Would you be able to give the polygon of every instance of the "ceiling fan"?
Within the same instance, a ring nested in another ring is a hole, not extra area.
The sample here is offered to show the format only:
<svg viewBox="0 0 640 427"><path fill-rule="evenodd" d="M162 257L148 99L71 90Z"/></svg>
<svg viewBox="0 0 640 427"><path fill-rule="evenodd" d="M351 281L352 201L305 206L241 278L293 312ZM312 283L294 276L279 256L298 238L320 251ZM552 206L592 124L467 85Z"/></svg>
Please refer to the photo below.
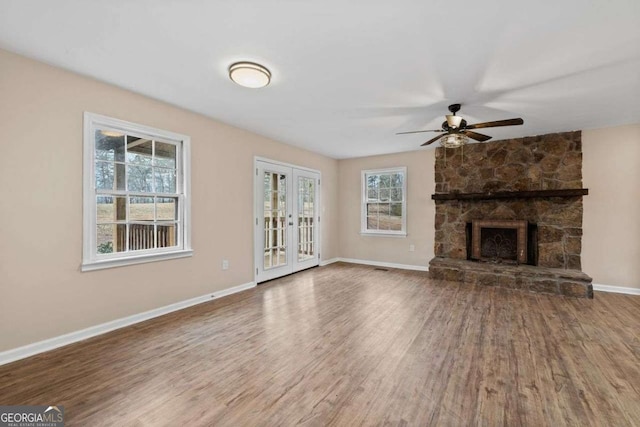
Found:
<svg viewBox="0 0 640 427"><path fill-rule="evenodd" d="M462 146L467 142L469 138L482 142L487 141L493 137L472 131L473 129L519 125L524 123L522 118L518 118L486 122L469 125L461 116L455 115L461 109L461 104L451 104L448 108L452 114L446 115L446 121L443 122L442 129L434 130L423 130L403 132L396 133L396 135L429 132L437 132L441 134L420 145L426 146L435 142L444 137L447 137L440 143L445 147L450 148Z"/></svg>

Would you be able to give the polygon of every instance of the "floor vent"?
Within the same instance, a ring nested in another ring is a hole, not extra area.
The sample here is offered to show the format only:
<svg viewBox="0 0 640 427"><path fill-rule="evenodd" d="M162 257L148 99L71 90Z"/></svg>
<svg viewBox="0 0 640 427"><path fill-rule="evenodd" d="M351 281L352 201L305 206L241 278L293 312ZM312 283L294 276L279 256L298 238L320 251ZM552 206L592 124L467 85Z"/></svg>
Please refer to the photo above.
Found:
<svg viewBox="0 0 640 427"><path fill-rule="evenodd" d="M383 271L389 271L388 269L379 267L375 267L377 268L374 268L374 270Z"/></svg>

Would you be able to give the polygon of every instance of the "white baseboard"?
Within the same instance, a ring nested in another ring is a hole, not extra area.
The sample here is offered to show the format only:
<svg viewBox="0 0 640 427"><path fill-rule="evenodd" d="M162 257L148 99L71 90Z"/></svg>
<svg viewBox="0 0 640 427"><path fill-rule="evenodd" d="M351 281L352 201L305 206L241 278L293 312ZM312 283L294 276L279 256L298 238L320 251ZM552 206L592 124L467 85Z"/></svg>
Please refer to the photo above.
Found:
<svg viewBox="0 0 640 427"><path fill-rule="evenodd" d="M340 258L336 258L338 257L334 258L333 258L326 260L321 261L319 265L321 266L325 266L333 263L341 261L340 260Z"/></svg>
<svg viewBox="0 0 640 427"><path fill-rule="evenodd" d="M115 330L196 305L246 290L256 286L255 282L251 282L201 296L182 301L162 307L111 321L87 328L13 349L0 352L0 365L2 365L38 354L106 333Z"/></svg>
<svg viewBox="0 0 640 427"><path fill-rule="evenodd" d="M424 271L428 271L428 266L409 265L385 262L366 260L346 258L337 258L334 262L338 261L347 263L351 263L368 265L372 266L392 268L408 270Z"/></svg>
<svg viewBox="0 0 640 427"><path fill-rule="evenodd" d="M640 295L640 288L621 287L598 284L592 284L594 291L617 293L635 295Z"/></svg>

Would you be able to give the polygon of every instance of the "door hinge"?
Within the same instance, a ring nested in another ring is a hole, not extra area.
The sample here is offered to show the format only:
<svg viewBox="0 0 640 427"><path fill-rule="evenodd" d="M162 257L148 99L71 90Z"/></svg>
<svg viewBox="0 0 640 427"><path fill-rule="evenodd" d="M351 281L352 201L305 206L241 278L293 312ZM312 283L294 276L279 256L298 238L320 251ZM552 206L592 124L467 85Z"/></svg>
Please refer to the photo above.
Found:
<svg viewBox="0 0 640 427"><path fill-rule="evenodd" d="M320 216L318 216L318 224L320 221Z"/></svg>
<svg viewBox="0 0 640 427"><path fill-rule="evenodd" d="M256 227L258 224L258 218L256 218Z"/></svg>
<svg viewBox="0 0 640 427"><path fill-rule="evenodd" d="M258 176L258 168L256 168L256 176Z"/></svg>
<svg viewBox="0 0 640 427"><path fill-rule="evenodd" d="M320 185L320 181L321 182L319 178L318 180L318 185Z"/></svg>
<svg viewBox="0 0 640 427"><path fill-rule="evenodd" d="M256 275L260 274L258 272L258 268L256 268Z"/></svg>

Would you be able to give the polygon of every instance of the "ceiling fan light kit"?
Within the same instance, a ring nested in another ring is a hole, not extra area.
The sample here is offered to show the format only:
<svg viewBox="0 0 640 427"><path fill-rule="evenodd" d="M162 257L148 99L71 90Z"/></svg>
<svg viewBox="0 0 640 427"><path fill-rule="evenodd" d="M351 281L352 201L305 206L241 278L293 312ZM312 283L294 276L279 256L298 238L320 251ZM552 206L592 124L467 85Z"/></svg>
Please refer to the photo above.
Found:
<svg viewBox="0 0 640 427"><path fill-rule="evenodd" d="M470 138L477 141L482 142L489 140L491 136L478 133L471 130L473 129L519 125L524 124L523 119L519 118L480 123L468 125L466 121L460 116L455 115L461 109L461 104L453 104L448 107L451 114L445 116L447 120L442 123L442 130L425 130L401 132L396 134L409 134L427 132L437 132L441 134L422 144L422 146L426 146L440 140L441 146L448 148L454 148L461 147L468 143Z"/></svg>
<svg viewBox="0 0 640 427"><path fill-rule="evenodd" d="M467 144L469 139L466 135L460 134L449 134L444 136L441 140L441 145L446 148L457 148Z"/></svg>
<svg viewBox="0 0 640 427"><path fill-rule="evenodd" d="M237 84L249 88L261 88L266 86L270 83L271 73L266 67L256 63L243 61L244 62L237 62L231 65L228 70L230 79Z"/></svg>

